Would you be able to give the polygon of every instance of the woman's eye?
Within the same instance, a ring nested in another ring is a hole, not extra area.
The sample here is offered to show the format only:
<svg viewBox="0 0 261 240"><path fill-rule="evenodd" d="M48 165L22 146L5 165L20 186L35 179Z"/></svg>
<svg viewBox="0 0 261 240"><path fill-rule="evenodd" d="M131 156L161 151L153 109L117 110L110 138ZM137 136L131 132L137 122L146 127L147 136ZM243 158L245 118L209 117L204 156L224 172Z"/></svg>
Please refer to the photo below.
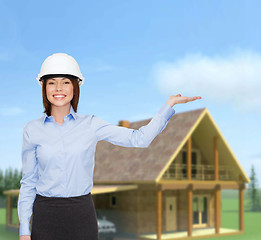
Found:
<svg viewBox="0 0 261 240"><path fill-rule="evenodd" d="M50 82L47 84L54 84L54 82ZM64 83L69 84L71 83L67 81L68 82L64 82Z"/></svg>

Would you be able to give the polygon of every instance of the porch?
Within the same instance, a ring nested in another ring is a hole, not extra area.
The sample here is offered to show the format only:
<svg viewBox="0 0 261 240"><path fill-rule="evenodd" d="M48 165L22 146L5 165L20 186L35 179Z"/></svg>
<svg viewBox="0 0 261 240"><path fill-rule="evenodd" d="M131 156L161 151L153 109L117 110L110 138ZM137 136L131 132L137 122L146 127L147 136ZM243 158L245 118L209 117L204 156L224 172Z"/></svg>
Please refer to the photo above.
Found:
<svg viewBox="0 0 261 240"><path fill-rule="evenodd" d="M179 231L164 233L161 234L161 238L162 240L167 239L169 240L174 239L192 239L196 237L214 237L212 236L216 234L215 228L206 228L202 229L193 229L192 232L192 236L190 237L188 237L187 231ZM220 228L220 232L219 232L218 236L227 235L231 235L240 234L243 232L235 229ZM157 234L143 234L138 236L138 239L153 239L157 240Z"/></svg>

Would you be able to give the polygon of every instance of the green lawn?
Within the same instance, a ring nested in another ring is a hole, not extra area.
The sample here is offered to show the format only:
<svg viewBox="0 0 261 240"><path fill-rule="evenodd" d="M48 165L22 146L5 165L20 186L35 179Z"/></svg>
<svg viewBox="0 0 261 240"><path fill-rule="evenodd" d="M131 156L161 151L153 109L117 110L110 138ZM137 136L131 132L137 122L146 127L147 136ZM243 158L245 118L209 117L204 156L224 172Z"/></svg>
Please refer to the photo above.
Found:
<svg viewBox="0 0 261 240"><path fill-rule="evenodd" d="M204 238L211 240L215 239L230 240L257 240L261 239L261 212L251 212L247 211L247 201L245 201L245 210L244 214L245 224L245 230L244 234L231 236L210 238ZM237 191L231 192L222 192L222 210L221 227L226 228L234 229L238 229L238 204ZM5 216L6 212L4 208L0 208L0 240L18 240L18 233L8 232L5 229ZM13 213L14 220L17 214L15 209Z"/></svg>
<svg viewBox="0 0 261 240"><path fill-rule="evenodd" d="M19 239L19 235L17 233L11 232L5 230L6 213L6 212L5 208L0 208L0 240L17 240ZM13 211L13 214L14 218L12 219L16 219L16 215L18 214ZM16 212L16 209L15 210Z"/></svg>

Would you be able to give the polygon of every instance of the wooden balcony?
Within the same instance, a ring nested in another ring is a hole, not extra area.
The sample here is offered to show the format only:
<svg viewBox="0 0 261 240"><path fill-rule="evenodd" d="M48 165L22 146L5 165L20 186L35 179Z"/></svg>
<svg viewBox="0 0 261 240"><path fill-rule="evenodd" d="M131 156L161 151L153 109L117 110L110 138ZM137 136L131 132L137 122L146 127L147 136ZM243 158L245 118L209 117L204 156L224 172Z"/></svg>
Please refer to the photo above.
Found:
<svg viewBox="0 0 261 240"><path fill-rule="evenodd" d="M191 168L191 176L192 180L197 180L202 181L206 180L213 181L215 180L215 166L213 165L205 165L201 164L193 165L192 163ZM176 164L172 164L164 174L162 178L165 179L182 180L186 180L187 178L187 165L185 164L178 164L174 163ZM227 167L225 166L220 166L219 164L219 180L233 180L231 173Z"/></svg>

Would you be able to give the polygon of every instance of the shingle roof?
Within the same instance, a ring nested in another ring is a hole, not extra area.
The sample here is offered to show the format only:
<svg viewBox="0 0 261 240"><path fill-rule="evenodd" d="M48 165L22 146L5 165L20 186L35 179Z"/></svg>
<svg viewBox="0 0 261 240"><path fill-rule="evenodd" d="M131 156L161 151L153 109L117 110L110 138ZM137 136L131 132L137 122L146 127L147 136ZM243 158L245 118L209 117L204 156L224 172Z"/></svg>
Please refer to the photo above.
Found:
<svg viewBox="0 0 261 240"><path fill-rule="evenodd" d="M206 108L202 108L194 110L180 113L175 113L169 121L166 127L152 142L148 148L130 148L117 146L105 141L101 141L97 143L95 157L94 184L108 182L126 182L155 181L158 176L170 159L171 155L175 152L190 130L194 125ZM150 122L151 118L149 119L140 121L130 122L130 128L134 129L138 129L143 126L148 124Z"/></svg>

